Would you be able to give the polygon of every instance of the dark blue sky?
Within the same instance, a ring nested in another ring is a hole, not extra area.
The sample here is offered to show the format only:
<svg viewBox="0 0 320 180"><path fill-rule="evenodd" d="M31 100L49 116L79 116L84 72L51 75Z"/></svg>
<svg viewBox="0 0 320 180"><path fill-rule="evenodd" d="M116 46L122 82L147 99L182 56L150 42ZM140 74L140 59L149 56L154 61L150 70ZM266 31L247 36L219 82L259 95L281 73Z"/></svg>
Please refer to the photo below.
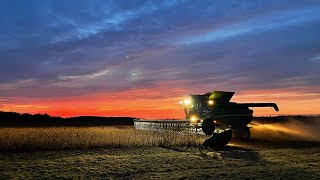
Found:
<svg viewBox="0 0 320 180"><path fill-rule="evenodd" d="M282 90L306 94L313 94L320 97L320 0L292 0L246 1L236 0L194 1L190 0L180 1L150 1L118 0L112 1L100 0L37 0L9 0L0 3L0 101L10 104L19 102L18 98L54 98L82 96L97 93L127 92L131 90L159 88L159 92L168 91L179 88L189 92L201 93L215 89L231 90L240 92L265 90L276 91Z"/></svg>

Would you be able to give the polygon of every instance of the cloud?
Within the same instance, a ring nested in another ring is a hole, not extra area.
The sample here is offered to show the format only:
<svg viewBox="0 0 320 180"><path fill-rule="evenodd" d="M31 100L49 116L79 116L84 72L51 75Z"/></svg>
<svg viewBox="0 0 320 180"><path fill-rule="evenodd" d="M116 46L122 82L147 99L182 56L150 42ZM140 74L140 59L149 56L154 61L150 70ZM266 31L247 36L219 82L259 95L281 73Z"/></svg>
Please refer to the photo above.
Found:
<svg viewBox="0 0 320 180"><path fill-rule="evenodd" d="M77 79L90 79L99 77L108 75L112 75L112 73L108 70L105 70L97 72L91 74L81 75L77 75L71 76L73 75L65 76L58 76L58 79L62 80Z"/></svg>
<svg viewBox="0 0 320 180"><path fill-rule="evenodd" d="M309 60L314 61L319 61L320 60L320 56L315 56L311 58L309 58Z"/></svg>
<svg viewBox="0 0 320 180"><path fill-rule="evenodd" d="M290 26L299 25L304 22L315 21L319 20L320 11L320 7L307 7L304 9L293 9L289 11L283 11L272 13L272 15L269 14L255 17L251 19L247 20L243 22L238 22L233 24L229 24L210 31L189 37L188 37L177 43L179 44L184 44L189 45L195 43L205 43L222 40L229 38L237 37L242 35L246 35L255 33L259 33L272 30L273 31L279 28L290 28Z"/></svg>
<svg viewBox="0 0 320 180"><path fill-rule="evenodd" d="M318 34L320 27L319 21L320 3L313 1L270 1L266 2L252 1L233 1L159 1L80 1L76 3L69 1L39 1L29 3L22 7L19 3L12 1L4 3L0 8L2 24L0 28L0 96L35 97L78 96L91 93L124 91L130 89L158 87L163 84L169 84L169 88L185 88L198 93L216 88L238 90L293 88L299 86L316 87L320 85L318 78L319 64L316 60L320 40ZM27 79L34 79L29 83L20 83Z"/></svg>

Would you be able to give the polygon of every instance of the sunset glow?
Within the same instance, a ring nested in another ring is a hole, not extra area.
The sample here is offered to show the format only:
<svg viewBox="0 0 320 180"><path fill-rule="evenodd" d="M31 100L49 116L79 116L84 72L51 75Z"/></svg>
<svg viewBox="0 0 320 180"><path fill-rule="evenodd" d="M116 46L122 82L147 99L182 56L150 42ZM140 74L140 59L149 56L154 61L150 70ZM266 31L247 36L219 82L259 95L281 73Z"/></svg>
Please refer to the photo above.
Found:
<svg viewBox="0 0 320 180"><path fill-rule="evenodd" d="M170 96L165 93L166 91L155 91L155 89L143 89L145 90L126 91L128 92L87 95L80 97L73 97L54 99L35 99L33 98L11 99L11 101L18 101L14 104L9 103L7 104L4 103L2 109L6 111L11 111L35 113L47 113L51 115L67 117L83 115L102 116L125 116L145 118L156 119L165 119L170 118L181 119L185 118L183 111L180 107L179 100L183 99L188 96L184 92L184 90L178 90L169 92ZM296 115L307 114L318 114L318 110L320 107L320 97L316 94L308 94L284 92L279 92L275 93L271 91L258 92L254 91L247 91L244 93L236 94L232 101L241 102L275 102L280 106L280 111L276 112L271 108L255 108L255 116L284 115L292 114Z"/></svg>

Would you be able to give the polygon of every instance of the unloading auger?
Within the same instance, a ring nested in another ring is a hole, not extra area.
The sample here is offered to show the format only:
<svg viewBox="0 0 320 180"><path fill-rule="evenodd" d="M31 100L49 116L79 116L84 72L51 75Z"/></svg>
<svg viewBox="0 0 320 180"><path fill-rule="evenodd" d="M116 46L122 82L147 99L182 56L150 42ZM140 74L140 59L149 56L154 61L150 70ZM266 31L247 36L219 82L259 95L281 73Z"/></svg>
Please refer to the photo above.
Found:
<svg viewBox="0 0 320 180"><path fill-rule="evenodd" d="M272 107L277 111L279 110L277 105L274 103L240 103L230 102L235 92L216 91L198 95L190 95L191 98L180 101L180 105L184 110L186 116L186 120L160 120L156 121L140 120L135 120L135 125L136 129L145 130L166 130L185 131L186 129L192 132L201 133L200 128L204 134L211 136L202 144L205 146L222 146L228 144L232 137L243 140L250 140L250 131L248 124L253 120L253 110L249 108L258 107Z"/></svg>

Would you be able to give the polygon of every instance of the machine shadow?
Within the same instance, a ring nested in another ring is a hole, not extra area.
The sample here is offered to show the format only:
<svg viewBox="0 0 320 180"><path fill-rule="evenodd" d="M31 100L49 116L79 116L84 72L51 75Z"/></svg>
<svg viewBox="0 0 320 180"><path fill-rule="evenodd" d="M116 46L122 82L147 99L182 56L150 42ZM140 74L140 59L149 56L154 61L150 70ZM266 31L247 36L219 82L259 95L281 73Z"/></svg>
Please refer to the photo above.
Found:
<svg viewBox="0 0 320 180"><path fill-rule="evenodd" d="M260 156L258 152L253 149L249 148L242 147L230 145L226 145L228 146L223 146L219 147L209 148L210 150L215 152L220 153L221 157L224 158L239 159L254 162L262 162L264 161Z"/></svg>
<svg viewBox="0 0 320 180"><path fill-rule="evenodd" d="M249 141L236 141L234 140L230 142L236 146L253 149L285 149L289 148L294 149L313 148L316 148L320 147L320 142L310 141L291 141L281 140L277 140L271 141L273 140L254 139L250 139Z"/></svg>
<svg viewBox="0 0 320 180"><path fill-rule="evenodd" d="M319 148L320 146L320 142L297 141L279 141L281 140L274 141L258 139L252 139L249 141L242 141L232 140L230 144L226 146L220 146L208 148L206 148L210 151L215 152L220 154L222 158L240 159L243 160L254 162L265 162L265 160L259 155L259 151L261 150L272 149L288 149L288 148L292 149L315 148Z"/></svg>

